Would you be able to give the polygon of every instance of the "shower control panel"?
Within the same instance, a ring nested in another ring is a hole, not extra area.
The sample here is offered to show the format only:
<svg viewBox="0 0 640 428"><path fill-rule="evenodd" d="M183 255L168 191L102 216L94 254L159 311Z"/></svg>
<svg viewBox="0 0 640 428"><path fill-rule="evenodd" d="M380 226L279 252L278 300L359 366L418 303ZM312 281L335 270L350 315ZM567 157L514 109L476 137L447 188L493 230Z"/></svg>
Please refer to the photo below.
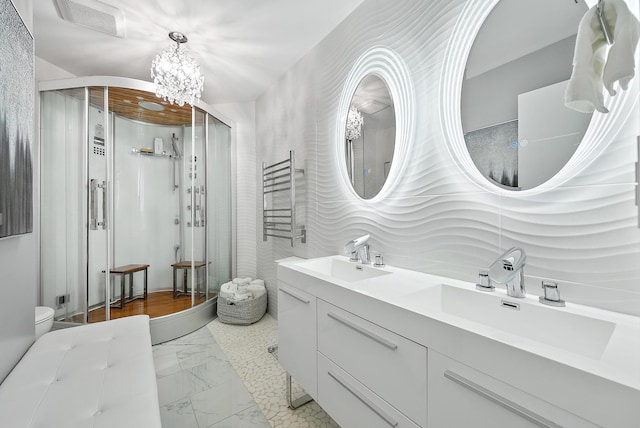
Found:
<svg viewBox="0 0 640 428"><path fill-rule="evenodd" d="M104 128L102 124L99 123L94 126L93 147L93 154L100 156L105 156L105 147Z"/></svg>

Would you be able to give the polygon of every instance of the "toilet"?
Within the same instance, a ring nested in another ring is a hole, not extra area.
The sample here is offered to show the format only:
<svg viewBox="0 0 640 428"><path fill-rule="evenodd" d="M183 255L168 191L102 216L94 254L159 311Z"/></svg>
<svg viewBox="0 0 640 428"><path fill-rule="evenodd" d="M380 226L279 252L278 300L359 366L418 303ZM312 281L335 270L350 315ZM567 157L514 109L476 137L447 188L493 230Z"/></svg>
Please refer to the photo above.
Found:
<svg viewBox="0 0 640 428"><path fill-rule="evenodd" d="M35 309L35 338L36 340L41 336L46 333L50 330L53 324L54 311L51 307L37 306Z"/></svg>

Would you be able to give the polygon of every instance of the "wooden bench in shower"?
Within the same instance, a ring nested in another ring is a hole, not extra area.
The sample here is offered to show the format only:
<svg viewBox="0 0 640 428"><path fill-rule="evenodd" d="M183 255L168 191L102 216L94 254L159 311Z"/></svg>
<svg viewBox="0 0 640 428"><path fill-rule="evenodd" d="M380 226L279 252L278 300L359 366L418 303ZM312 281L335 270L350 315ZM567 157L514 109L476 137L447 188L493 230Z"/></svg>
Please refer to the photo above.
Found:
<svg viewBox="0 0 640 428"><path fill-rule="evenodd" d="M184 262L175 263L170 266L173 268L173 296L175 300L179 295L190 294L187 288L188 280L187 275L189 270L193 268L195 270L196 280L197 298L199 298L201 293L201 286L200 271L207 264L203 261L197 261L193 262L189 261L182 261ZM177 269L184 269L183 284L183 291L179 292L177 289Z"/></svg>
<svg viewBox="0 0 640 428"><path fill-rule="evenodd" d="M150 265L146 264L130 264L111 269L109 274L120 275L121 277L121 292L119 305L115 306L117 308L124 309L125 304L134 300L141 299L147 300L148 292L147 282L148 277L147 270ZM135 296L133 294L133 273L137 272L142 271L144 272L144 283L143 294ZM125 299L125 277L129 276L129 297Z"/></svg>

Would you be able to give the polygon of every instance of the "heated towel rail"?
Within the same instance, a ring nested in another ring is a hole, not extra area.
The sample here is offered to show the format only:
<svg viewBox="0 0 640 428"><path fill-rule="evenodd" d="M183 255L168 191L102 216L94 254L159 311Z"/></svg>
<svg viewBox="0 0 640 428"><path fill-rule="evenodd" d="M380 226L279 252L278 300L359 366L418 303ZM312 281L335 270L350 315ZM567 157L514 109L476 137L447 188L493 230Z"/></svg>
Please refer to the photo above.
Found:
<svg viewBox="0 0 640 428"><path fill-rule="evenodd" d="M263 191L263 241L270 237L289 239L293 248L297 239L300 239L302 243L306 243L306 230L303 224L300 229L298 234L296 222L296 207L295 198L296 188L295 183L296 173L304 173L304 169L295 169L295 151L291 150L289 154L289 158L279 162L269 165L262 163Z"/></svg>

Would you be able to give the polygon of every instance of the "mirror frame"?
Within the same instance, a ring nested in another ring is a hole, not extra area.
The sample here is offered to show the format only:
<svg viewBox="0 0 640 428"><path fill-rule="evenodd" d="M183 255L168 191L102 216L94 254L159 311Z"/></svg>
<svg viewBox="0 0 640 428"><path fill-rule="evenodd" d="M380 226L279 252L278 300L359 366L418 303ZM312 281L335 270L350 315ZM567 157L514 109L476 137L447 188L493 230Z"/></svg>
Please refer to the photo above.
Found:
<svg viewBox="0 0 640 428"><path fill-rule="evenodd" d="M552 189L564 183L576 175L601 155L622 125L626 122L638 97L638 82L640 78L637 74L626 91L619 91L617 95L611 98L605 90L605 103L611 111L607 114L594 112L591 121L582 141L569 161L559 172L544 183L534 188L517 191L509 190L492 183L482 175L475 165L467 149L462 130L461 107L462 87L467 60L474 41L486 18L500 0L467 0L453 29L445 54L441 82L442 93L440 111L444 134L449 152L462 174L479 187L488 191L515 198L525 197ZM638 17L638 5L627 2L630 10ZM596 4L597 0L584 0L589 8Z"/></svg>
<svg viewBox="0 0 640 428"><path fill-rule="evenodd" d="M335 156L341 180L351 195L363 202L376 202L387 196L397 184L405 168L413 139L415 120L415 95L410 75L402 59L392 50L383 46L374 46L362 54L355 62L345 81L338 106L338 114L336 126L336 133ZM359 196L351 184L346 166L346 160L344 148L347 116L352 99L359 84L365 77L372 74L382 79L386 84L394 103L396 126L394 154L388 177L381 189L376 195L369 199L365 199Z"/></svg>

